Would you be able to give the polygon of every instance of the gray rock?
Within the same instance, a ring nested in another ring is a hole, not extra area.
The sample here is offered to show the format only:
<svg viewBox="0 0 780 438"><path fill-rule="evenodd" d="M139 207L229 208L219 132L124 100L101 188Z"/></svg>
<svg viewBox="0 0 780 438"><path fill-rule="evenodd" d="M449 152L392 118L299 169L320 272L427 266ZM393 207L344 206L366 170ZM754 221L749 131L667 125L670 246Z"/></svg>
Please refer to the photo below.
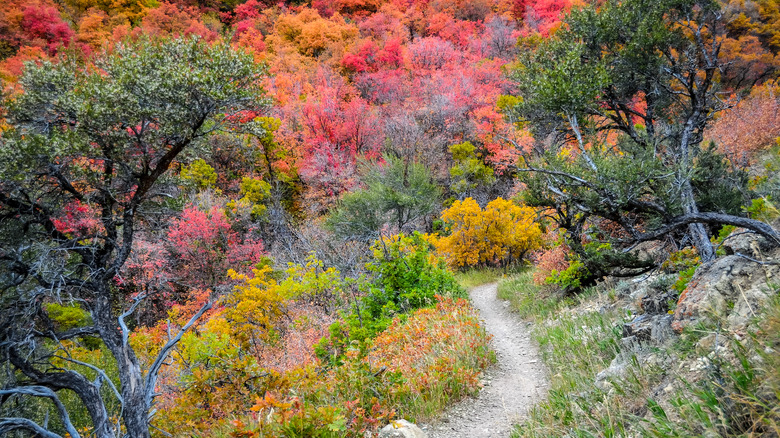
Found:
<svg viewBox="0 0 780 438"><path fill-rule="evenodd" d="M739 253L756 258L760 258L763 253L771 249L771 243L764 237L742 228L736 228L725 240L722 245L727 255L733 255Z"/></svg>
<svg viewBox="0 0 780 438"><path fill-rule="evenodd" d="M612 361L608 367L597 374L594 382L595 386L604 391L612 391L615 383L619 383L620 379L625 377L628 369L634 360L638 360L644 364L662 366L663 359L653 352L655 347L660 345L676 335L671 328L671 315L666 314L660 315L643 314L637 316L630 322L623 325L623 337L620 342L620 352Z"/></svg>
<svg viewBox="0 0 780 438"><path fill-rule="evenodd" d="M620 354L613 359L608 367L597 374L594 381L594 385L603 391L607 391L611 389L614 382L625 376L626 371L629 363L624 354ZM623 341L631 341L634 339L632 338L624 338ZM625 347L625 342L624 343L624 349Z"/></svg>
<svg viewBox="0 0 780 438"><path fill-rule="evenodd" d="M408 420L400 419L402 420L393 421L380 430L379 434L379 438L427 438L427 434L414 424L407 421Z"/></svg>
<svg viewBox="0 0 780 438"><path fill-rule="evenodd" d="M629 338L634 337L637 342L651 342L657 344L663 343L674 335L671 325L672 319L671 315L664 314L658 315L644 314L636 317L630 322L624 324L623 329L623 338Z"/></svg>
<svg viewBox="0 0 780 438"><path fill-rule="evenodd" d="M646 313L655 314L666 314L670 309L670 304L678 300L678 293L674 290L662 290L662 291L651 289L650 292L641 298L641 307Z"/></svg>
<svg viewBox="0 0 780 438"><path fill-rule="evenodd" d="M630 252L643 260L653 260L659 263L666 259L669 255L670 249L666 243L657 241L651 241L647 242L643 242L638 245Z"/></svg>
<svg viewBox="0 0 780 438"><path fill-rule="evenodd" d="M672 324L673 330L680 332L686 325L712 317L727 317L728 326L732 331L745 326L755 316L772 293L771 284L780 281L780 265L762 265L736 255L732 255L719 258L705 265L699 267L685 290L680 296Z"/></svg>
<svg viewBox="0 0 780 438"><path fill-rule="evenodd" d="M696 352L700 355L705 355L714 350L716 346L719 339L717 334L713 333L706 336L699 340L696 345ZM723 343L722 339L720 342Z"/></svg>
<svg viewBox="0 0 780 438"><path fill-rule="evenodd" d="M615 289L616 295L620 298L627 298L628 309L633 312L664 313L663 307L667 307L666 300L671 297L661 297L662 294L669 294L670 288L677 278L676 274L667 274L660 272L641 276L631 280L623 281L619 282ZM658 306L644 303L649 300L653 300L659 304Z"/></svg>

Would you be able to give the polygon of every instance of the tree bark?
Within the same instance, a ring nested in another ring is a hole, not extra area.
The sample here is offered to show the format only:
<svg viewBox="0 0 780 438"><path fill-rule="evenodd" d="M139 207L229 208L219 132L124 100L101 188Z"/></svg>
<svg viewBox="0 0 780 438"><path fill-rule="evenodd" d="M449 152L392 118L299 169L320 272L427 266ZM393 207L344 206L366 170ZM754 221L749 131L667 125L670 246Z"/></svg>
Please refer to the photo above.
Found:
<svg viewBox="0 0 780 438"><path fill-rule="evenodd" d="M706 227L700 222L688 223L688 231L694 243L702 262L708 262L715 258L715 252L709 237ZM693 196L693 191L690 180L686 180L683 187L682 196L682 203L684 211L686 215L695 216L700 213L697 205Z"/></svg>
<svg viewBox="0 0 780 438"><path fill-rule="evenodd" d="M120 391L123 399L122 419L126 428L127 436L134 438L150 438L147 415L148 407L144 398L144 380L142 371L138 360L129 344L124 341L118 326L118 319L112 310L109 289L105 284L98 293L92 313L93 318L103 340L116 361L121 385Z"/></svg>
<svg viewBox="0 0 780 438"><path fill-rule="evenodd" d="M656 230L638 235L634 240L636 243L655 240L677 229L693 224L731 225L744 228L755 232L767 238L773 246L780 246L780 233L767 224L763 222L748 218L726 214L707 212L686 214L674 218L666 225Z"/></svg>

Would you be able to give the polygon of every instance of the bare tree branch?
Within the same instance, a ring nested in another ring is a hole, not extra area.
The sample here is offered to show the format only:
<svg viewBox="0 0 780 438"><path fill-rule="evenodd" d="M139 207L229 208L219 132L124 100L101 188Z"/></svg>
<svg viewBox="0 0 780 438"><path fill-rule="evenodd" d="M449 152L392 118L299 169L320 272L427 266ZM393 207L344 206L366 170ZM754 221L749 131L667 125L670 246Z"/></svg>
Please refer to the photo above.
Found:
<svg viewBox="0 0 780 438"><path fill-rule="evenodd" d="M203 305L197 313L193 315L187 323L182 327L178 333L163 346L149 370L146 377L145 400L146 404L150 407L155 396L154 389L155 389L160 369L171 350L179 342L186 331L199 320L199 318L213 306L213 301L211 299Z"/></svg>
<svg viewBox="0 0 780 438"><path fill-rule="evenodd" d="M43 438L63 438L63 437L47 430L31 420L24 418L13 417L9 418L0 418L0 436L17 430L28 430Z"/></svg>
<svg viewBox="0 0 780 438"><path fill-rule="evenodd" d="M69 434L72 438L80 438L80 435L72 423L66 408L59 399L54 391L46 387L40 386L26 386L0 390L0 397L11 395L27 395L35 397L48 398L54 403L57 409L64 426ZM49 436L60 437L56 434L46 435L46 433L50 433L40 426L30 420L19 422L18 420L27 420L20 418L0 419L0 432L4 431L3 423L9 420L16 420L13 424L17 424L21 428L26 428L44 436ZM35 426L32 428L28 427L31 424ZM42 435L41 431L47 432Z"/></svg>

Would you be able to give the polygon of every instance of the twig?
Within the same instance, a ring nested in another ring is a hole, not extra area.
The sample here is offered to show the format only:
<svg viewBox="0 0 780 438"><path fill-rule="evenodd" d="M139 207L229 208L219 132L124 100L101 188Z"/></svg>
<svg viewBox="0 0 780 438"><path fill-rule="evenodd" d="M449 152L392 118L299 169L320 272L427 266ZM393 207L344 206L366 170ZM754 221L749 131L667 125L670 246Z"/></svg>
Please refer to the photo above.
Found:
<svg viewBox="0 0 780 438"><path fill-rule="evenodd" d="M743 289L740 284L736 284L739 289L743 298L749 309L754 318L757 317L757 316L752 307L748 301Z"/></svg>
<svg viewBox="0 0 780 438"><path fill-rule="evenodd" d="M780 262L774 261L766 261L768 262L758 260L745 255L740 253L735 253L734 255L738 256L755 263L766 266L780 265Z"/></svg>

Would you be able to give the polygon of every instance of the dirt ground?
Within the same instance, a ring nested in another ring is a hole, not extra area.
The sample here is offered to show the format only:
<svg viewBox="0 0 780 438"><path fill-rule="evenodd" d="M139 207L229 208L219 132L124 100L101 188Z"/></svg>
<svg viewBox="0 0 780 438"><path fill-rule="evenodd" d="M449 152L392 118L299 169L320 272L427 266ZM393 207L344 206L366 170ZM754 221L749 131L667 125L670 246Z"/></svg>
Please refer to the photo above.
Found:
<svg viewBox="0 0 780 438"><path fill-rule="evenodd" d="M538 348L531 339L529 323L524 322L510 311L509 303L497 298L497 284L493 283L474 288L470 292L473 304L479 311L487 331L493 335L492 344L497 356L497 363L485 372L483 379L484 387L476 398L467 399L455 405L445 413L437 423L422 426L430 438L457 438L508 437L512 429L512 425L518 423L529 410L546 394L548 385L546 371L539 355Z"/></svg>

